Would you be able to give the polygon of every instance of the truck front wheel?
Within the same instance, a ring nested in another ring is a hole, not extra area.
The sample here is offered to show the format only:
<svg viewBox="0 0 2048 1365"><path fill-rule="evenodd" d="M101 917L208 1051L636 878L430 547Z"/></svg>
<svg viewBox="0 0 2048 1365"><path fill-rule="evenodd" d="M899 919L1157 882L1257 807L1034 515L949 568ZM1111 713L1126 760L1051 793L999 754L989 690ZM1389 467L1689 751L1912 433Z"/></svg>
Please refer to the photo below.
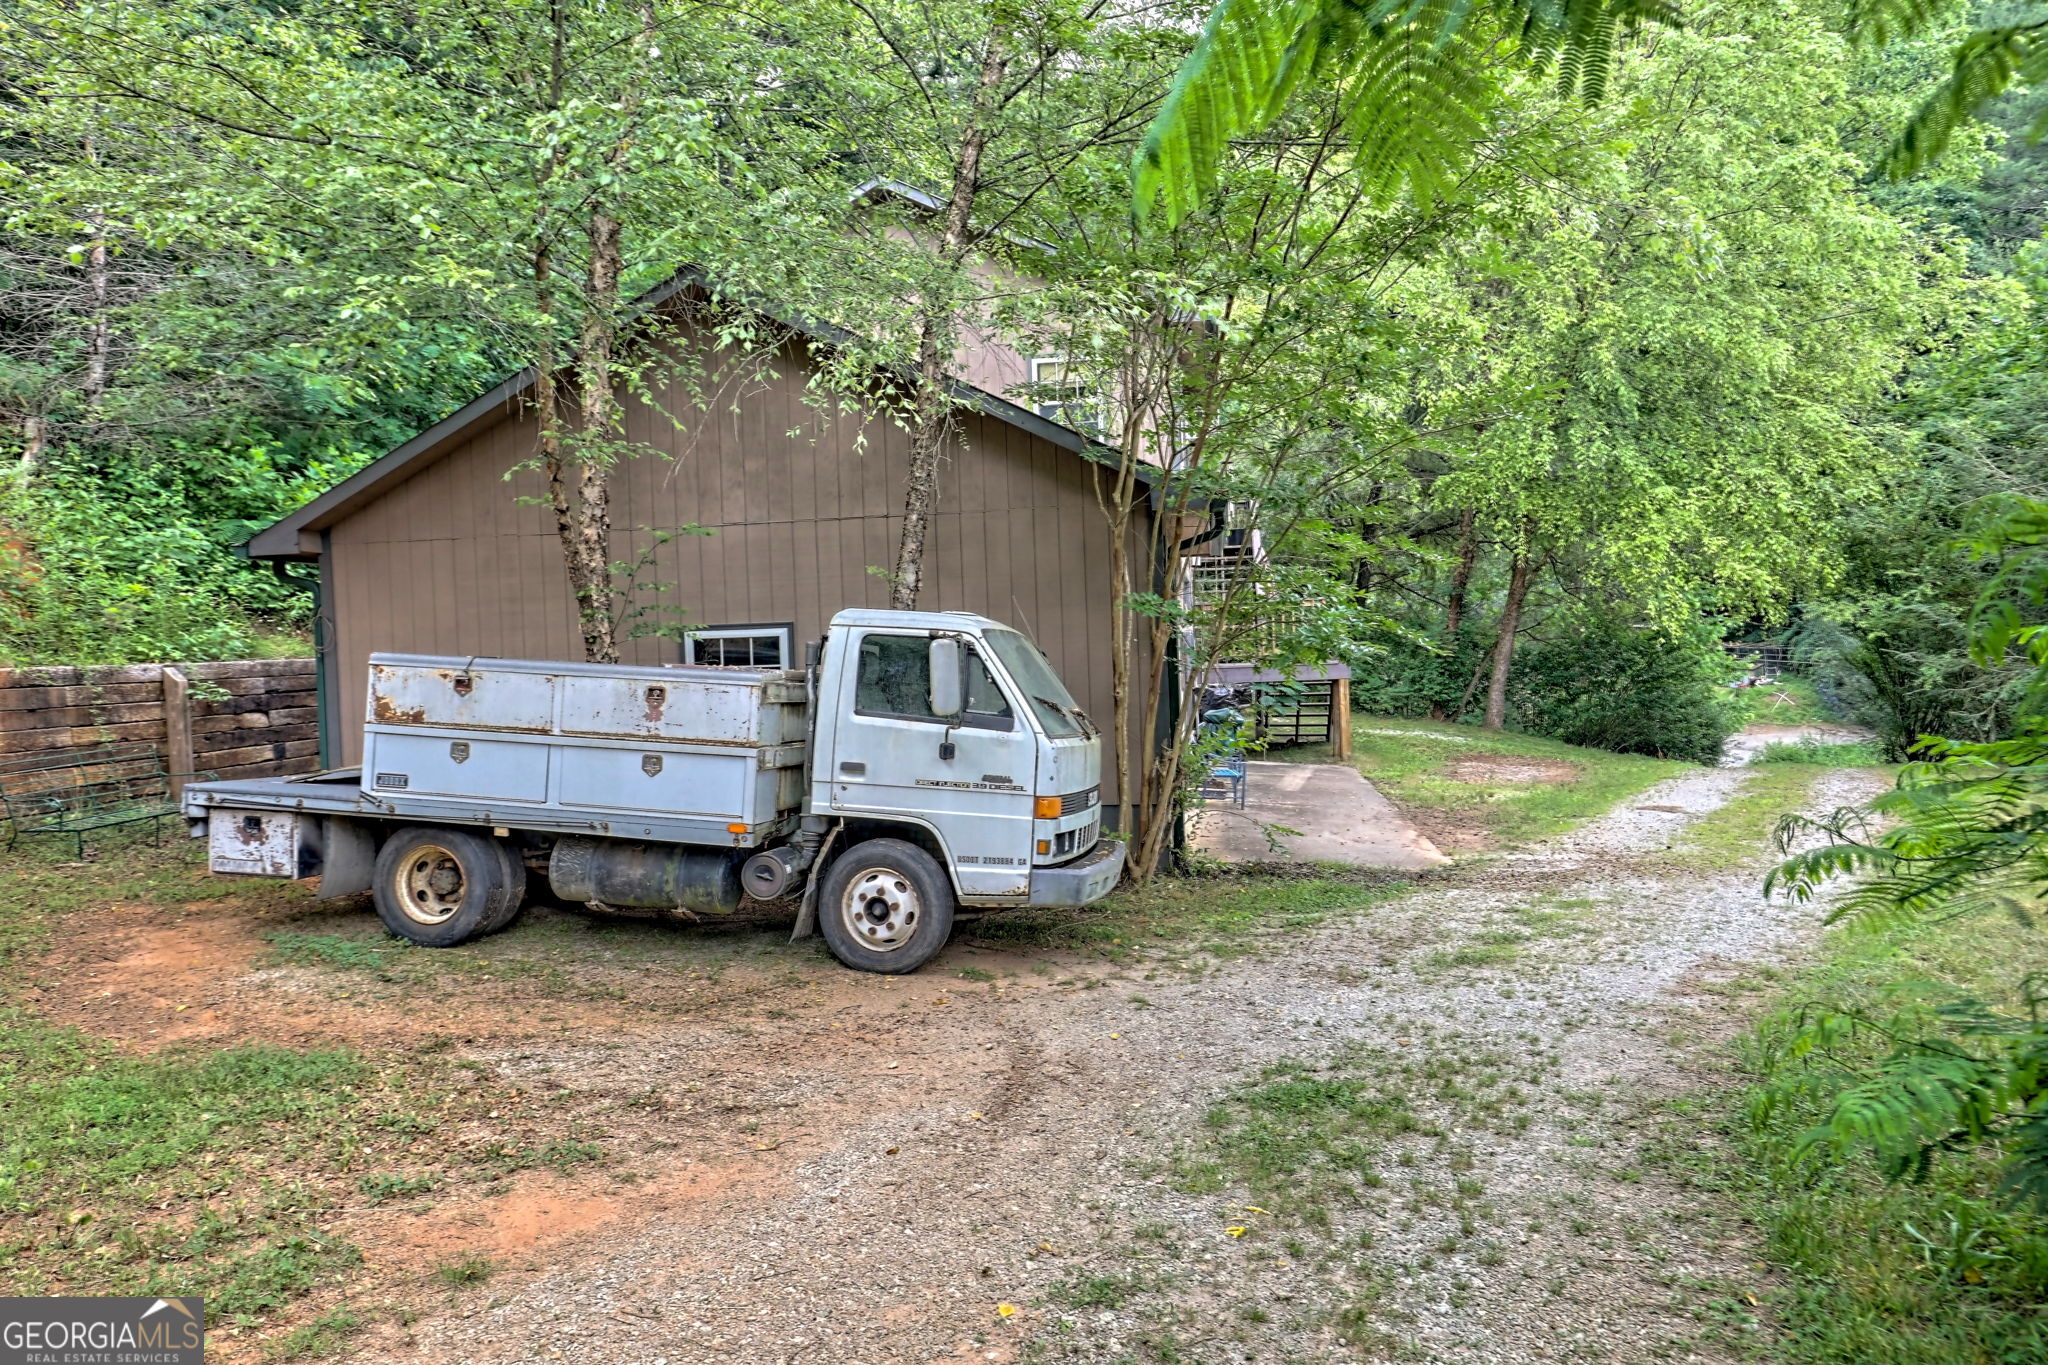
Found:
<svg viewBox="0 0 2048 1365"><path fill-rule="evenodd" d="M508 925L525 899L525 870L511 849L500 841L460 829L402 828L385 841L377 856L372 897L380 919L391 933L426 947L451 947Z"/></svg>
<svg viewBox="0 0 2048 1365"><path fill-rule="evenodd" d="M908 973L922 966L944 946L952 930L957 902L943 868L921 848L902 840L884 838L865 841L848 849L828 868L820 897L820 929L833 955L842 963L857 970L893 974Z"/></svg>

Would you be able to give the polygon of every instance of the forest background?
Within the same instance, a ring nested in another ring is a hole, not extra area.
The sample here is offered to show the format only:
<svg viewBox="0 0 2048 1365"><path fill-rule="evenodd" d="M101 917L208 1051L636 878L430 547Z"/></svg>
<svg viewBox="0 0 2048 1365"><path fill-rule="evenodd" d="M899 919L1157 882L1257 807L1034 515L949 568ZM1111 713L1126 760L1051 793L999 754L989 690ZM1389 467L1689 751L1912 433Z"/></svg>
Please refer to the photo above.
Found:
<svg viewBox="0 0 2048 1365"><path fill-rule="evenodd" d="M1452 129L1459 154L1376 188L1371 130L1348 129L1342 92L1306 90L1273 126L1236 144L1200 212L1133 227L1126 167L1200 28L1202 7L834 1L749 8L673 3L145 3L0 5L8 93L0 125L0 661L23 663L201 659L304 650L311 585L233 553L245 537L535 358L637 375L609 346L639 290L688 263L725 293L851 329L857 364L916 368L986 316L1070 359L1065 388L1112 439L1169 317L1202 317L1200 363L1173 330L1175 430L1198 433L1183 499L1232 502L1263 528L1272 557L1237 599L1236 651L1348 658L1372 709L1509 723L1586 744L1704 759L1736 723L1721 640L1787 638L1840 713L1875 726L1896 758L1918 733L1992 739L2008 724L2025 669L1971 661L1963 621L1984 574L1951 548L1982 498L2041 494L2044 159L2024 135L2045 101L2024 90L1993 103L1933 170L1900 182L1882 173L1891 139L1976 13L1872 50L1833 4L1737 0L1624 35L1597 101L1503 55L1465 85L1422 82L1380 116ZM926 188L962 208L955 236L887 232L890 211L852 196L876 178ZM622 629L636 553L665 528L623 528L588 572ZM819 402L877 401L915 430L935 415L845 378ZM960 265L996 257L1033 283L996 296ZM647 455L576 446L573 411L561 423L569 469Z"/></svg>

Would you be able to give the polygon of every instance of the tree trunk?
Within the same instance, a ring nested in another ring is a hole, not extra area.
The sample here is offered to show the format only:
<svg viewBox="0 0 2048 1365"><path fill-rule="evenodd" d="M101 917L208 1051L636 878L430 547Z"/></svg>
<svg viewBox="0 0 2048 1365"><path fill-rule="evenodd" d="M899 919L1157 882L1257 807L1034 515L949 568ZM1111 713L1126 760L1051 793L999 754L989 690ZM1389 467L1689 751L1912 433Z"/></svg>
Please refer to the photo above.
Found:
<svg viewBox="0 0 2048 1365"><path fill-rule="evenodd" d="M579 422L576 437L576 483L570 503L571 514L561 531L565 563L577 605L586 660L601 663L618 663L616 610L611 580L609 477L613 460L605 445L614 438L617 407L612 390L612 354L615 337L615 312L622 262L621 228L616 219L601 211L593 211L586 225L589 255L583 324L578 349Z"/></svg>
<svg viewBox="0 0 2048 1365"><path fill-rule="evenodd" d="M891 606L902 611L917 608L931 518L936 508L938 470L952 429L951 408L944 381L956 334L956 320L951 299L932 299L923 307L918 336L918 387L913 418L903 526L891 586ZM989 36L966 129L962 132L937 255L943 263L961 269L974 244L970 218L979 186L981 160L988 138L987 121L1006 67L1003 29L999 24Z"/></svg>
<svg viewBox="0 0 2048 1365"><path fill-rule="evenodd" d="M87 410L87 422L91 423L109 384L110 370L111 334L108 313L111 295L109 254L106 239L106 219L103 209L94 206L86 215L91 237L86 260L89 312L83 396ZM88 137L83 147L87 161L97 165L98 159L93 141Z"/></svg>
<svg viewBox="0 0 2048 1365"><path fill-rule="evenodd" d="M104 216L96 211L88 218L94 232L94 239L87 256L88 283L91 315L87 336L86 368L83 383L83 395L90 422L110 383L111 328L108 316L110 296L110 274Z"/></svg>
<svg viewBox="0 0 2048 1365"><path fill-rule="evenodd" d="M1454 642L1461 626L1470 581L1476 565L1477 543L1475 532L1476 513L1468 508L1461 513L1459 528L1460 557L1453 577L1447 603L1445 634L1447 642Z"/></svg>
<svg viewBox="0 0 2048 1365"><path fill-rule="evenodd" d="M1492 658L1491 673L1484 718L1484 729L1497 730L1504 728L1507 686L1520 618L1531 576L1531 562L1525 549L1517 551L1512 561L1509 586Z"/></svg>
<svg viewBox="0 0 2048 1365"><path fill-rule="evenodd" d="M912 427L903 524L891 586L891 608L915 611L921 590L923 565L931 519L937 503L937 478L944 447L951 430L950 414L944 384L944 343L951 340L952 328L939 318L939 309L930 309L920 327L918 355L918 391Z"/></svg>
<svg viewBox="0 0 2048 1365"><path fill-rule="evenodd" d="M45 418L40 415L26 415L22 420L23 448L17 468L19 473L26 477L39 467L47 446L47 426Z"/></svg>
<svg viewBox="0 0 2048 1365"><path fill-rule="evenodd" d="M1466 603L1466 596L1477 559L1477 541L1475 533L1475 511L1468 508L1461 513L1459 524L1460 555L1448 596L1444 634L1445 645L1455 651ZM1443 704L1438 702L1431 707L1431 719L1440 720L1450 719Z"/></svg>

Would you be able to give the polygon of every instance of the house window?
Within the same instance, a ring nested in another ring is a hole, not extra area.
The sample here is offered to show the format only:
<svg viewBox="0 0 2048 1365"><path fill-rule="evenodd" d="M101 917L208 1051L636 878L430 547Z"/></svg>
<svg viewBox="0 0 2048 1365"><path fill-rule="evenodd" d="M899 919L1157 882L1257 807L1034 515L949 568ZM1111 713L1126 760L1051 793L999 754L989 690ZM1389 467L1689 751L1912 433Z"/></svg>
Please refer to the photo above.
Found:
<svg viewBox="0 0 2048 1365"><path fill-rule="evenodd" d="M793 626L789 624L752 624L712 627L688 633L684 646L684 663L693 665L762 668L785 668L790 666Z"/></svg>
<svg viewBox="0 0 2048 1365"><path fill-rule="evenodd" d="M1101 407L1081 376L1070 376L1068 362L1056 357L1043 357L1031 360L1031 377L1034 411L1040 416L1099 438L1104 430Z"/></svg>

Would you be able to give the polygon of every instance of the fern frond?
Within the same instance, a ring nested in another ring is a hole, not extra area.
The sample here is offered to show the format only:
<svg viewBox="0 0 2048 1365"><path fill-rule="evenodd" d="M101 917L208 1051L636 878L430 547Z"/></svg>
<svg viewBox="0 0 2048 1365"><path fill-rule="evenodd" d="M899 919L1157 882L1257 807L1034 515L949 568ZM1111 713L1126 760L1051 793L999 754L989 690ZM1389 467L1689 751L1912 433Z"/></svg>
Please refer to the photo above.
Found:
<svg viewBox="0 0 2048 1365"><path fill-rule="evenodd" d="M1370 190L1383 194L1405 184L1417 200L1425 203L1441 196L1455 180L1474 143L1483 135L1491 88L1477 73L1466 43L1455 38L1446 46L1435 42L1435 29L1413 24L1370 48L1350 79L1344 112L1346 133L1356 150L1355 172Z"/></svg>
<svg viewBox="0 0 2048 1365"><path fill-rule="evenodd" d="M2048 1115L2034 1115L2014 1126L2010 1134L2008 1162L2000 1183L2002 1192L2009 1198L2037 1209L2048 1209Z"/></svg>
<svg viewBox="0 0 2048 1365"><path fill-rule="evenodd" d="M1141 223L1158 205L1171 225L1210 196L1230 141L1269 125L1311 79L1334 83L1360 153L1359 169L1385 183L1404 182L1422 199L1435 196L1453 179L1480 133L1497 85L1495 50L1469 36L1480 31L1521 34L1515 60L1537 68L1557 59L1562 88L1591 103L1604 97L1621 32L1652 23L1677 23L1676 0L1280 0L1218 0L1194 48L1183 64L1132 162L1133 211ZM1430 110L1442 113L1450 122L1431 122Z"/></svg>
<svg viewBox="0 0 2048 1365"><path fill-rule="evenodd" d="M1132 162L1134 212L1142 222L1161 195L1169 225L1193 209L1214 186L1216 171L1231 139L1264 127L1317 65L1326 39L1352 22L1352 9L1341 0L1218 0L1194 48L1181 67Z"/></svg>
<svg viewBox="0 0 2048 1365"><path fill-rule="evenodd" d="M1957 7L1954 0L1850 0L1847 28L1853 41L1872 47L1882 46L1894 40L1911 36L1925 29L1935 20Z"/></svg>
<svg viewBox="0 0 2048 1365"><path fill-rule="evenodd" d="M1955 51L1949 75L1912 114L1885 154L1882 166L1891 177L1897 180L1935 161L1946 151L1956 132L1979 108L2010 86L2016 78L2043 64L2042 40L2048 21L2035 22L1980 31L1969 36Z"/></svg>

